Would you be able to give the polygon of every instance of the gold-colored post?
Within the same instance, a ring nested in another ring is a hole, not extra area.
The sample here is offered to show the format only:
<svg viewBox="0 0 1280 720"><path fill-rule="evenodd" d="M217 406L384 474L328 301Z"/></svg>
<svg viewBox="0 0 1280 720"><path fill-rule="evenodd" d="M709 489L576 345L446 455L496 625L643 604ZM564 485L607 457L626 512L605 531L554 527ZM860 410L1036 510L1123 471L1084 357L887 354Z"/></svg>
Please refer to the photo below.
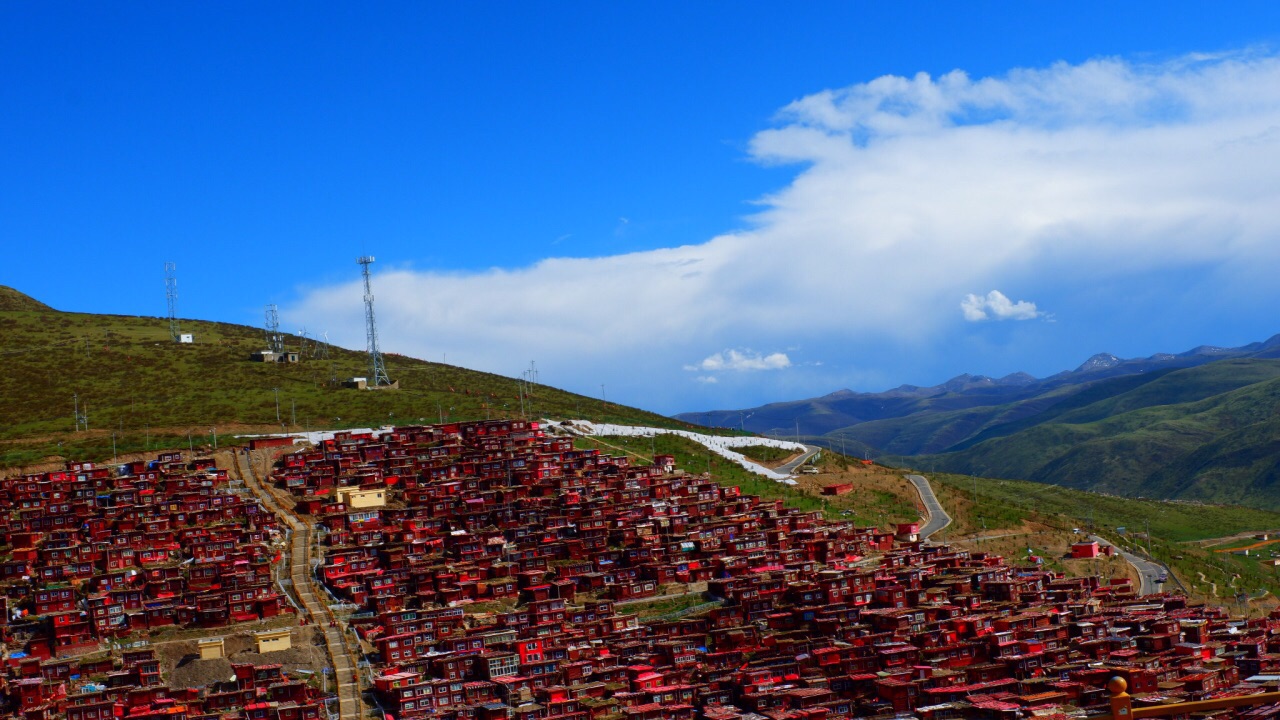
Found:
<svg viewBox="0 0 1280 720"><path fill-rule="evenodd" d="M1113 720L1131 720L1132 706L1131 697L1127 692L1127 683L1123 677L1115 676L1109 680L1107 687L1111 694L1110 701L1111 713Z"/></svg>

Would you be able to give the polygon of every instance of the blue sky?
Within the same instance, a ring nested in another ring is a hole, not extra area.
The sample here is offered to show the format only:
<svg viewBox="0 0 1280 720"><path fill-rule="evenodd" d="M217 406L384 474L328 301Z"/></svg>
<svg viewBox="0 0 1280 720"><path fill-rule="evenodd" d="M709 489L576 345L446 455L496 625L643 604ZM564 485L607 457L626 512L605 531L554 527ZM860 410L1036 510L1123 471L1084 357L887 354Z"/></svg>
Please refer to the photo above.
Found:
<svg viewBox="0 0 1280 720"><path fill-rule="evenodd" d="M163 262L178 263L180 315L258 325L266 303L278 303L288 331L304 327L352 348L364 345L356 256L377 255L375 289L383 349L513 375L537 360L544 382L663 412L739 407L830 392L937 383L962 372L1052 374L1103 350L1128 358L1207 344L1238 345L1280 332L1274 317L1280 171L1280 12L1273 3L1033 3L610 3L481 4L189 3L78 4L11 2L0 9L0 281L63 310L163 315Z"/></svg>

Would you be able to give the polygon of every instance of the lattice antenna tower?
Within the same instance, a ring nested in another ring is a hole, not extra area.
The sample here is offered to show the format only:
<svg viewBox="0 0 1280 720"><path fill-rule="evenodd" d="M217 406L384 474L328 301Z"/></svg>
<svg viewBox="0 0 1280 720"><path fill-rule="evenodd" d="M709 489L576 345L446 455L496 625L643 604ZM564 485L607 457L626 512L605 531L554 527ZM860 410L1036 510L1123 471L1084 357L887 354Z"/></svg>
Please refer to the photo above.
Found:
<svg viewBox="0 0 1280 720"><path fill-rule="evenodd" d="M369 384L375 386L390 385L382 356L379 350L374 310L374 296L372 292L369 265L375 261L374 256L361 256L357 261L362 267L364 287L364 299L366 314L367 344L367 351L369 356L370 370Z"/></svg>
<svg viewBox="0 0 1280 720"><path fill-rule="evenodd" d="M176 311L178 293L176 273L176 264L172 262L165 262L165 282L167 302L167 313L171 339L175 342L179 342L180 332Z"/></svg>
<svg viewBox="0 0 1280 720"><path fill-rule="evenodd" d="M279 329L279 318L276 304L267 304L265 311L265 332L266 342L269 350L276 353L284 353L284 341Z"/></svg>

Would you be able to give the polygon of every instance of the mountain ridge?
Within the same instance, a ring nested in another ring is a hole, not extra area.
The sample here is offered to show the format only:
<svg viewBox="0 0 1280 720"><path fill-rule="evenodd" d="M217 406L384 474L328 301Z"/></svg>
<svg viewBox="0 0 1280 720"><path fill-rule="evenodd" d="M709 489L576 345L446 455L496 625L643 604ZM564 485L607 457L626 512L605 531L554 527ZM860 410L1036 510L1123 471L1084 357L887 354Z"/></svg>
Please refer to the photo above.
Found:
<svg viewBox="0 0 1280 720"><path fill-rule="evenodd" d="M998 379L964 373L934 387L903 386L881 393L857 393L846 389L815 398L723 413L724 417L750 431L805 435L813 443L880 456L887 461L975 475L1025 479L1090 490L1209 502L1235 502L1280 509L1280 444L1267 438L1280 436L1280 419L1274 411L1280 404L1280 334L1233 349L1203 345L1178 353L1158 353L1146 358L1121 359L1111 353L1097 353L1075 368L1038 379L1021 372ZM675 416L715 424L717 412Z"/></svg>
<svg viewBox="0 0 1280 720"><path fill-rule="evenodd" d="M694 411L674 414L673 418L697 424L723 425L713 421L701 422L721 414L725 420L747 413L756 413L764 409L807 403L873 399L937 397L949 393L964 393L979 389L1002 388L1025 388L1038 385L1074 384L1122 375L1142 373L1161 367L1185 367L1192 364L1257 354L1267 357L1280 357L1280 333L1266 339L1235 348L1223 348L1204 344L1179 353L1156 353L1148 357L1123 359L1108 352L1095 353L1073 370L1066 370L1040 378L1022 371L1011 373L997 379L982 375L962 373L934 386L901 385L881 392L860 392L845 388L813 398L775 402L752 408ZM759 431L766 430L758 420L752 424ZM809 429L818 434L831 430Z"/></svg>

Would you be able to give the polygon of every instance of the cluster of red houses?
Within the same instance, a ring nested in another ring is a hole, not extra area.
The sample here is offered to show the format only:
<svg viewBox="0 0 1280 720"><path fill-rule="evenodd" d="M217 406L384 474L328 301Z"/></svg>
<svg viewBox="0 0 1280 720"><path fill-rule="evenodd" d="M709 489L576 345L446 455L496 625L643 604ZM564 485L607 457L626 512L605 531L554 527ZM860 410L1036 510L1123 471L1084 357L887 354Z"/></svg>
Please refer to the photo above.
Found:
<svg viewBox="0 0 1280 720"><path fill-rule="evenodd" d="M1234 621L1219 607L1187 607L1182 596L1136 597L1130 582L1061 577L1038 567L1013 566L999 557L919 542L911 525L892 533L835 522L674 470L669 456L642 467L545 433L536 423L499 421L395 429L382 435L340 434L312 449L283 456L275 478L327 532L322 578L334 597L360 606L350 625L370 650L376 698L396 720L429 717L444 720L785 720L914 714L927 720L1057 717L1106 704L1106 680L1122 675L1140 704L1257 691L1280 673L1280 620ZM696 607L642 620L627 605L676 590L704 593Z"/></svg>
<svg viewBox="0 0 1280 720"><path fill-rule="evenodd" d="M0 712L33 720L65 716L70 720L101 720L112 717L218 717L217 708L246 706L167 689L160 680L160 664L150 650L115 652L111 648L138 638L131 633L170 626L215 628L272 617L294 609L272 583L272 567L278 557L272 545L278 519L255 501L228 492L228 476L208 459L189 461L176 452L162 454L155 460L100 468L91 463L67 463L66 470L9 477L0 482L0 529L5 545L0 551L0 644L3 648L4 674L0 678ZM236 670L246 702L266 701L301 707L294 683L272 682L251 667Z"/></svg>
<svg viewBox="0 0 1280 720"><path fill-rule="evenodd" d="M320 692L303 681L284 674L280 665L231 664L231 676L203 687L174 689L162 683L159 661L151 648L118 653L119 657L90 657L77 660L27 661L11 667L5 686L8 717L30 720L114 720L124 718L131 720L329 720Z"/></svg>

